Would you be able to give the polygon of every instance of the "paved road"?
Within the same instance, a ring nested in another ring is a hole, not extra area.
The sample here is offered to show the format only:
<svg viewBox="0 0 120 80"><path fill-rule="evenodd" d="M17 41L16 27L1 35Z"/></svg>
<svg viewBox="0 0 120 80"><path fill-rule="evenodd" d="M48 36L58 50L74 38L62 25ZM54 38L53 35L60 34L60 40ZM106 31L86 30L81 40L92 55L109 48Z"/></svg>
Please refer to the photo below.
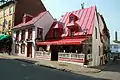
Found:
<svg viewBox="0 0 120 80"><path fill-rule="evenodd" d="M9 59L1 59L0 57L0 80L103 80L105 79L91 77L89 76L82 75L78 75L70 73L57 70L44 67L42 67L26 63L15 60Z"/></svg>

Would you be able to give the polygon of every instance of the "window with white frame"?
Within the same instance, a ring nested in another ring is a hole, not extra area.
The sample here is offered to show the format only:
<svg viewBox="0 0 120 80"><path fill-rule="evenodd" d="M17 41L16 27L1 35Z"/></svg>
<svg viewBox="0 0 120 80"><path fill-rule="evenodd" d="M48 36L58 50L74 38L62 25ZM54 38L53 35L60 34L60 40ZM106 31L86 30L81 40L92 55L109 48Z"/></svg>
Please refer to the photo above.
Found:
<svg viewBox="0 0 120 80"><path fill-rule="evenodd" d="M3 17L6 16L6 8L4 8L3 11Z"/></svg>
<svg viewBox="0 0 120 80"><path fill-rule="evenodd" d="M0 11L0 18L2 18L2 11Z"/></svg>
<svg viewBox="0 0 120 80"><path fill-rule="evenodd" d="M13 6L10 6L9 11L9 15L13 14Z"/></svg>
<svg viewBox="0 0 120 80"><path fill-rule="evenodd" d="M37 39L38 37L41 41L43 37L43 29L41 28L37 28Z"/></svg>
<svg viewBox="0 0 120 80"><path fill-rule="evenodd" d="M30 28L28 30L28 40L32 40L32 30L34 29Z"/></svg>
<svg viewBox="0 0 120 80"><path fill-rule="evenodd" d="M15 53L19 53L19 44L16 44L15 47Z"/></svg>
<svg viewBox="0 0 120 80"><path fill-rule="evenodd" d="M10 21L9 19L8 24L9 29L12 25L11 24L11 20Z"/></svg>
<svg viewBox="0 0 120 80"><path fill-rule="evenodd" d="M74 36L74 28L71 28L70 31L70 36Z"/></svg>
<svg viewBox="0 0 120 80"><path fill-rule="evenodd" d="M75 16L74 15L70 15L69 18L69 22L70 24L73 20L74 23L75 19Z"/></svg>
<svg viewBox="0 0 120 80"><path fill-rule="evenodd" d="M21 44L21 53L24 54L25 52L25 44Z"/></svg>

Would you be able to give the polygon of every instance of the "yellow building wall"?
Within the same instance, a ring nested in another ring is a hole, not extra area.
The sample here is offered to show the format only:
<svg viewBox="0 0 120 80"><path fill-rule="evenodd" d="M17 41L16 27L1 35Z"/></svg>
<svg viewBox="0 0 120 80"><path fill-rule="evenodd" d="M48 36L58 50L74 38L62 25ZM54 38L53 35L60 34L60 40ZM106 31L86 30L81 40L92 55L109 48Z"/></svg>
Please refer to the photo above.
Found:
<svg viewBox="0 0 120 80"><path fill-rule="evenodd" d="M4 18L7 19L6 20L5 29L4 27L4 32L8 32L9 30L9 26L11 29L14 25L14 18L15 8L15 4L10 4L12 5L7 6L2 9L0 9L0 31L1 33L3 29L2 25L3 27ZM4 16L3 13L4 15L4 10L5 12L5 17ZM11 9L11 13L10 15L10 11ZM10 26L8 25L11 24Z"/></svg>

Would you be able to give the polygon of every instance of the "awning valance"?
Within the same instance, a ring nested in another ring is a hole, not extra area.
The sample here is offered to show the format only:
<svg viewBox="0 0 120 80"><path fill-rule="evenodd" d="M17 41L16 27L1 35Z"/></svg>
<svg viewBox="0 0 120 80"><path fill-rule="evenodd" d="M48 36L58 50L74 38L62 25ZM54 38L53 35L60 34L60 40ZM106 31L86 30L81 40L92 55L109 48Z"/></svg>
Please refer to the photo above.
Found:
<svg viewBox="0 0 120 80"><path fill-rule="evenodd" d="M86 38L81 38L79 39L64 39L58 40L54 41L56 40L52 41L52 40L41 42L39 42L35 43L39 46L40 45L80 45L85 39Z"/></svg>

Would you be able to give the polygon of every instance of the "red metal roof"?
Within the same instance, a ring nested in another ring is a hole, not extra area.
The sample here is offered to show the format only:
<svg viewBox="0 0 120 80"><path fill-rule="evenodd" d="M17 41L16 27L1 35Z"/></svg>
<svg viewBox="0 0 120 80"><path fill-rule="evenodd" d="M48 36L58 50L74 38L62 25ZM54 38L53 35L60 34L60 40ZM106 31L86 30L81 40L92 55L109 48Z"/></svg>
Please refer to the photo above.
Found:
<svg viewBox="0 0 120 80"><path fill-rule="evenodd" d="M38 20L41 18L42 18L43 15L49 12L47 11L43 11L45 12L41 12L38 16L35 17L31 20L26 23L22 23L14 27L13 30L15 28L19 28L25 26L33 24Z"/></svg>
<svg viewBox="0 0 120 80"><path fill-rule="evenodd" d="M67 12L60 20L60 22L64 23L66 25L64 26L67 32L65 33L68 34L68 30L67 26L69 23L69 17L71 14L71 13L78 17L78 20L74 22L77 23L79 26L79 28L80 26L83 31L84 29L87 28L88 29L87 34L92 34L93 30L94 22L95 13L96 9L96 6L93 6L89 8L86 8L79 10L71 12ZM83 35L83 32L84 31L76 33L76 35ZM64 33L63 35L65 35Z"/></svg>
<svg viewBox="0 0 120 80"><path fill-rule="evenodd" d="M82 41L86 40L86 38L81 38L77 39L68 39L54 40L50 40L43 42L39 42L35 43L39 46L40 45L79 45L83 42Z"/></svg>

